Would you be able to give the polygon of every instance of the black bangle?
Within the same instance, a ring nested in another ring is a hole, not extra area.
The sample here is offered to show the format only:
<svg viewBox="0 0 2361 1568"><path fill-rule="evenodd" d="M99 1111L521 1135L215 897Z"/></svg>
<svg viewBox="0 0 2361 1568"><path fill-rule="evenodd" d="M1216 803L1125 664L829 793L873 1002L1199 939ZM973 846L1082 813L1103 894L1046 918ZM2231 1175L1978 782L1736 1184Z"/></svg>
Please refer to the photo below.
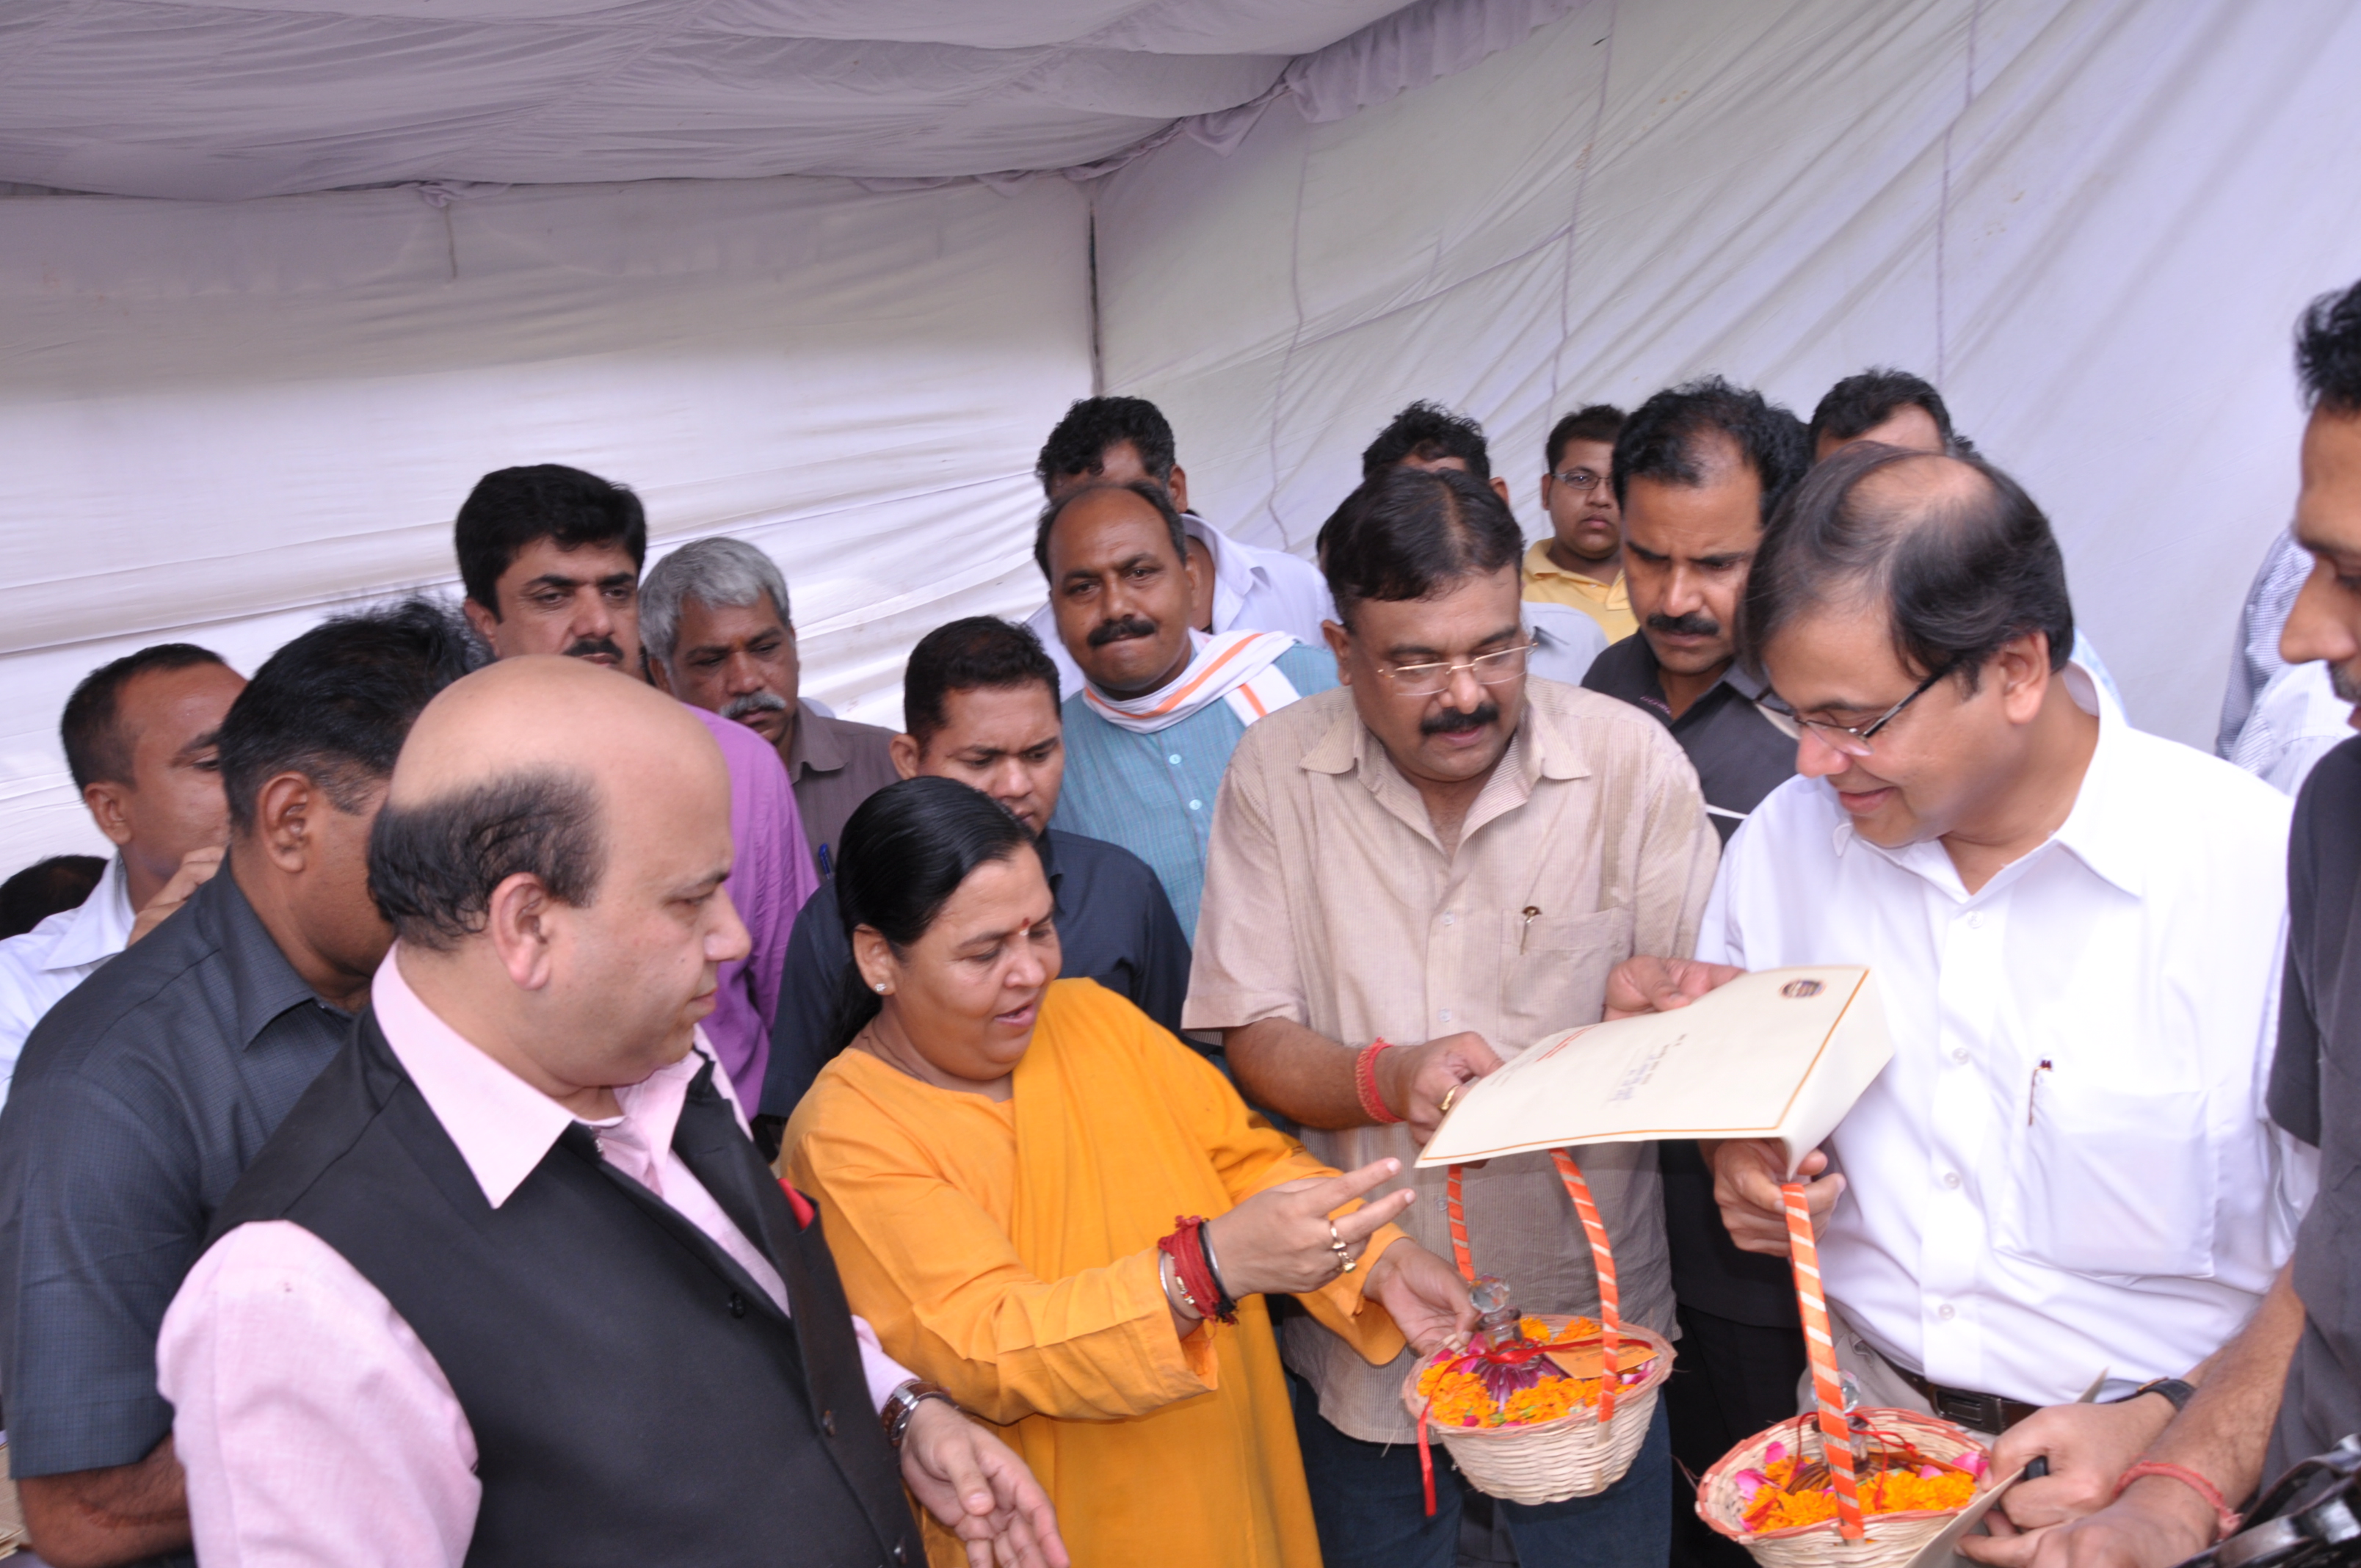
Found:
<svg viewBox="0 0 2361 1568"><path fill-rule="evenodd" d="M2185 1409L2195 1390L2188 1382L2175 1378L2158 1378L2144 1384L2131 1392L2108 1403L2125 1403L2149 1394L2158 1395L2168 1399L2177 1413Z"/></svg>
<svg viewBox="0 0 2361 1568"><path fill-rule="evenodd" d="M1225 1322L1234 1321L1239 1303L1229 1290L1222 1277L1210 1237L1209 1223L1200 1222L1198 1239L1218 1297L1213 1314L1218 1319Z"/></svg>

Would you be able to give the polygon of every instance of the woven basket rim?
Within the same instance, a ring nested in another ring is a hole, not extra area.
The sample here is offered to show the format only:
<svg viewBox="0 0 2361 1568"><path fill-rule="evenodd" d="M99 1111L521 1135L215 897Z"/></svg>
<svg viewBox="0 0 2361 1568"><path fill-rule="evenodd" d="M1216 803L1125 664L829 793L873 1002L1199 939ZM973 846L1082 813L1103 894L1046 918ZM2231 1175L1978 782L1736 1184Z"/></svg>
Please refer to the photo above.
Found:
<svg viewBox="0 0 2361 1568"><path fill-rule="evenodd" d="M1550 1420L1494 1427L1466 1427L1433 1422L1428 1429L1434 1437L1452 1441L1515 1439L1552 1431L1578 1423L1595 1427L1599 1425L1596 1402ZM1658 1333L1639 1325L1624 1325L1619 1329L1619 1340L1642 1340L1655 1351L1655 1358L1642 1379L1620 1388L1616 1393L1618 1416L1609 1418L1609 1425L1620 1416L1625 1401L1660 1387L1668 1376L1675 1353L1672 1343ZM1438 1357L1432 1355L1417 1360L1403 1384L1403 1400L1414 1420L1421 1415L1426 1403L1416 1395L1418 1378ZM1586 1314L1527 1313L1545 1322L1563 1323Z"/></svg>
<svg viewBox="0 0 2361 1568"><path fill-rule="evenodd" d="M1841 1521L1835 1518L1771 1531L1754 1532L1726 1525L1708 1501L1724 1486L1741 1460L1751 1462L1781 1433L1795 1427L1800 1418L1790 1417L1747 1438L1719 1460L1697 1480L1696 1509L1700 1519L1719 1533L1741 1544L1837 1532ZM1852 1415L1877 1418L1879 1425L1915 1427L1958 1442L1963 1452L1973 1451L1990 1462L1991 1451L1964 1429L1927 1412L1887 1407L1857 1407ZM1966 1506L1951 1510L1915 1509L1864 1515L1864 1520L1883 1524L1955 1518L1982 1491L1981 1486ZM1816 1424L1806 1428L1812 1436L1819 1436Z"/></svg>

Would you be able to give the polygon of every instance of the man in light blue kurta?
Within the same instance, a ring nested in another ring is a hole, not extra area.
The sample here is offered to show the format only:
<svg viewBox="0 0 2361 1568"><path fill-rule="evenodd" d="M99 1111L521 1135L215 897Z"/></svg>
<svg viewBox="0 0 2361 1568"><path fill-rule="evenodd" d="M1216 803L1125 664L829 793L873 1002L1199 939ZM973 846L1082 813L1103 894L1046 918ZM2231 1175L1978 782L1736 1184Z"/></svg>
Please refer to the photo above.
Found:
<svg viewBox="0 0 2361 1568"><path fill-rule="evenodd" d="M1226 701L1212 701L1170 727L1145 735L1120 729L1090 705L1087 693L1079 693L1062 705L1067 769L1055 825L1066 830L1117 843L1146 860L1160 880L1186 932L1194 933L1213 807L1224 772L1246 725ZM1334 655L1296 643L1279 654L1272 664L1301 696L1335 686Z"/></svg>
<svg viewBox="0 0 2361 1568"><path fill-rule="evenodd" d="M1056 488L1038 532L1036 557L1046 576L1060 639L1085 675L1085 687L1063 704L1066 772L1054 827L1121 845L1141 857L1158 874L1185 932L1194 933L1214 802L1231 753L1249 721L1336 683L1333 654L1303 646L1285 633L1235 629L1209 636L1191 630L1192 598L1203 588L1188 556L1180 520L1162 488L1151 481L1114 483L1099 480Z"/></svg>

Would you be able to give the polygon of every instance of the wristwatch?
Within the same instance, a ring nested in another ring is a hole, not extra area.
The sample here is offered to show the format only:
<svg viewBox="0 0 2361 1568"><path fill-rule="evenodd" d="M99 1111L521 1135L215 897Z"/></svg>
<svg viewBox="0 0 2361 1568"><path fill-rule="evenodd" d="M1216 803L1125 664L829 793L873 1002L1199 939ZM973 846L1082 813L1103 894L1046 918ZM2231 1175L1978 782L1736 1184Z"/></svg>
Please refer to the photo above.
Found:
<svg viewBox="0 0 2361 1568"><path fill-rule="evenodd" d="M896 1387L880 1411L880 1421L891 1447L898 1455L911 1418L919 1404L930 1399L950 1404L955 1410L961 1409L953 1396L939 1385L914 1377Z"/></svg>
<svg viewBox="0 0 2361 1568"><path fill-rule="evenodd" d="M2168 1399L2177 1413L2185 1409L2195 1390L2188 1382L2175 1378L2159 1378L2145 1383L2131 1392L2107 1403L2125 1403L2149 1394L2158 1395Z"/></svg>

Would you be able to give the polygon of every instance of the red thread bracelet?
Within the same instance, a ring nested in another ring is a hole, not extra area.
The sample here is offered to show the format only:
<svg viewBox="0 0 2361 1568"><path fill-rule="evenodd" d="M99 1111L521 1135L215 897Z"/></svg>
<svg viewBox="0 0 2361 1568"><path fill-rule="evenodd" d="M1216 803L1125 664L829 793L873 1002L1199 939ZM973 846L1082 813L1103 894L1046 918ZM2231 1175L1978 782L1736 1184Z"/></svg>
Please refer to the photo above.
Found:
<svg viewBox="0 0 2361 1568"><path fill-rule="evenodd" d="M1391 1112L1385 1104L1376 1080L1376 1060L1378 1054L1392 1045L1378 1037L1357 1054L1355 1068L1355 1085L1360 1106L1375 1124L1399 1124L1405 1119Z"/></svg>
<svg viewBox="0 0 2361 1568"><path fill-rule="evenodd" d="M2129 1467L2119 1479L2114 1491L2114 1497L2119 1499L2131 1484L2146 1476L2157 1476L2172 1479L2194 1491L2214 1510L2217 1531L2216 1542L2235 1534L2242 1521L2240 1516L2228 1508L2219 1489L2205 1476L2190 1467L2169 1462L2143 1461Z"/></svg>
<svg viewBox="0 0 2361 1568"><path fill-rule="evenodd" d="M1202 1242L1202 1219L1195 1216L1176 1216L1176 1232L1159 1241L1159 1250L1172 1257L1177 1278L1183 1292L1202 1317L1211 1317L1228 1325L1236 1323L1235 1303L1227 1299L1206 1259Z"/></svg>

